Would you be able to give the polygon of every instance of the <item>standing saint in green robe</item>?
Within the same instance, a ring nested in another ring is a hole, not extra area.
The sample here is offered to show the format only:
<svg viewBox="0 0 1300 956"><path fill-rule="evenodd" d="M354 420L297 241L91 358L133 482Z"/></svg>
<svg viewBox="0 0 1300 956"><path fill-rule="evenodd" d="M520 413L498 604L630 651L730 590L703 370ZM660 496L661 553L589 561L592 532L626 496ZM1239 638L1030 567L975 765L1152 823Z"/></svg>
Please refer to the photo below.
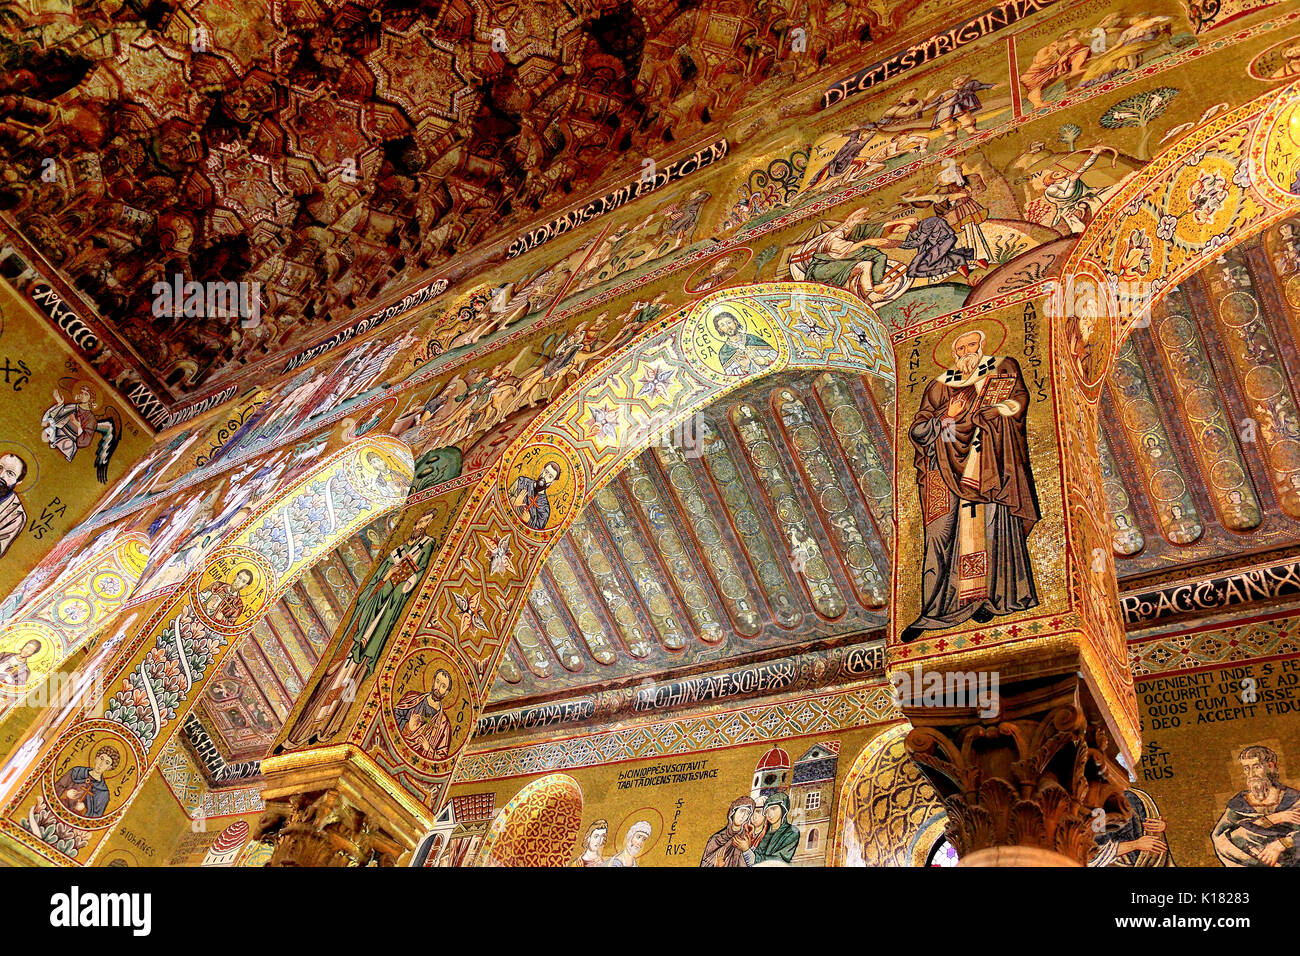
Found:
<svg viewBox="0 0 1300 956"><path fill-rule="evenodd" d="M789 798L785 792L777 792L768 796L763 812L767 820L768 829L755 849L754 860L755 864L767 862L790 864L799 845L800 835L799 828L788 822Z"/></svg>
<svg viewBox="0 0 1300 956"><path fill-rule="evenodd" d="M375 569L357 601L351 619L343 632L345 636L351 632L354 644L349 659L364 667L363 680L372 673L392 631L398 622L433 555L436 543L426 530L434 514L427 513L416 520L406 541L394 548Z"/></svg>
<svg viewBox="0 0 1300 956"><path fill-rule="evenodd" d="M431 511L417 518L406 541L394 548L375 568L357 599L340 640L352 639L352 650L346 658L332 664L308 702L287 740L297 745L328 739L338 732L349 708L341 705L356 699L358 685L371 676L437 548L437 541L426 531L435 514Z"/></svg>

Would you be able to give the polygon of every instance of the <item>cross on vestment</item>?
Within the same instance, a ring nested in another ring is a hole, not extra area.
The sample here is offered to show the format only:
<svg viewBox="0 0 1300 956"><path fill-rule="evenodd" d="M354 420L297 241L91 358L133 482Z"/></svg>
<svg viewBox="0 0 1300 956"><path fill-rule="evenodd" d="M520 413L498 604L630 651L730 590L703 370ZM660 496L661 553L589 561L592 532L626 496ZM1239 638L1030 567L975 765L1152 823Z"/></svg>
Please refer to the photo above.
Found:
<svg viewBox="0 0 1300 956"><path fill-rule="evenodd" d="M924 524L924 558L919 579L920 605L916 620L899 635L904 644L927 632L959 626L970 620L982 625L996 616L1030 609L1038 604L1026 539L1040 516L1029 458L1026 421L1030 397L1017 361L1012 357L983 356L974 370L949 369L927 384L908 433L916 454L918 490Z"/></svg>

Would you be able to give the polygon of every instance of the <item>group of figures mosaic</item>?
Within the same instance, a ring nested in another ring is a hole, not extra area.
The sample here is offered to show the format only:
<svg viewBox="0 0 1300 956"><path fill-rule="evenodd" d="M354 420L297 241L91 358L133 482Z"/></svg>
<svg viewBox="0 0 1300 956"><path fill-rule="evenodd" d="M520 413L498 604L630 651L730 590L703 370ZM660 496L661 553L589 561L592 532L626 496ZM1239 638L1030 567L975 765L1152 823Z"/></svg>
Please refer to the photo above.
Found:
<svg viewBox="0 0 1300 956"><path fill-rule="evenodd" d="M369 695L382 697L377 723L418 773L445 774L468 739L493 673L508 686L654 654L855 615L864 623L888 605L896 510L910 513L919 560L899 577L911 603L897 641L923 647L941 632L1030 616L1058 597L1041 559L1043 514L1062 505L1040 466L1052 401L1106 394L1126 430L1107 430L1098 479L1111 509L1091 516L1122 556L1199 542L1210 527L1187 467L1191 460L1211 478L1210 502L1223 528L1241 534L1271 520L1264 484L1287 517L1300 517L1300 416L1286 373L1300 237L1288 221L1166 293L1144 338L1087 309L1049 327L1036 318L976 320L979 303L1029 287L1137 181L1158 146L1231 110L1187 111L1188 92L1154 70L1197 44L1186 21L1166 13L1125 12L1070 26L1009 71L1002 47L928 89L896 89L887 105L838 114L837 128L757 163L725 197L713 179L673 186L605 226L543 248L488 282L278 383L242 396L217 424L176 431L147 451L0 613L17 625L62 566L137 534L148 541L147 558L129 590L162 602L122 624L114 637L144 654L115 675L105 711L43 758L43 791L25 795L29 832L62 851L79 825L120 812L198 688L298 576L353 531L406 502L319 656L316 684L288 721L281 745L292 750L338 739ZM1103 266L1107 281L1148 280L1181 247L1216 248L1263 189L1241 149L1220 142L1192 155L1150 232L1134 227ZM103 484L123 433L122 412L75 375L51 384L39 440L70 464L89 456ZM785 794L737 797L703 853L703 865L751 865L780 858L802 838ZM607 468L620 449L643 448L653 436L621 433L626 407L703 414L700 460L669 443ZM0 648L0 683L23 688L71 654L14 631ZM33 517L21 496L30 463L0 446L0 560ZM873 395L865 355L886 379L889 325L931 350L930 374ZM785 294L771 279L838 292L873 309L871 327L790 293L787 311L758 300ZM1152 362L1164 362L1195 435L1191 459L1160 412ZM777 379L711 408L682 396L728 393L774 373L813 367L821 357L864 378ZM894 413L913 473L894 501L877 431ZM1251 57L1249 75L1278 84L1294 75L1294 37ZM1259 430L1263 470L1216 396L1223 378ZM474 499L482 526L456 525L465 480L481 473L496 483ZM1047 376L1042 341L1057 332L1070 379ZM429 612L432 569L462 577ZM1270 181L1300 196L1300 159ZM610 832L590 825L581 850L597 858ZM1268 826L1290 826L1291 799L1270 782L1282 804ZM635 860L636 820L613 859ZM914 330L942 315L956 316L941 336ZM1136 506L1135 477L1154 504L1154 522ZM436 559L447 544L463 548L449 572ZM1126 129L1126 152L1101 138ZM508 608L524 608L513 627L499 628ZM1217 365L1206 329L1227 348ZM1271 841L1252 848L1277 862ZM416 612L432 626L412 636ZM662 557L633 557L646 544Z"/></svg>

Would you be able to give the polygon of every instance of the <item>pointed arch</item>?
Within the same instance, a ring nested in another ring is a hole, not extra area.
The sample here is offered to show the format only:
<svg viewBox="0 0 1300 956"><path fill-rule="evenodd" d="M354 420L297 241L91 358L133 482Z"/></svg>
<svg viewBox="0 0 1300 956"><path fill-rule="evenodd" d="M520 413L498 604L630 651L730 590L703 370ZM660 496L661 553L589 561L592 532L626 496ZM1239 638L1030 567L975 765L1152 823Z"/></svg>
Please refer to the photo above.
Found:
<svg viewBox="0 0 1300 956"><path fill-rule="evenodd" d="M1062 269L1066 299L1057 306L1071 304L1071 284L1085 276L1111 291L1117 327L1112 354L1149 309L1186 277L1278 221L1300 211L1300 84L1299 80L1220 115L1180 139L1146 165L1100 209L1076 242ZM1069 312L1057 307L1053 317L1066 318Z"/></svg>
<svg viewBox="0 0 1300 956"><path fill-rule="evenodd" d="M162 748L201 693L206 676L216 671L240 635L250 630L295 581L343 540L404 502L413 476L413 457L405 443L389 436L365 436L328 457L287 488L259 503L248 519L231 531L180 589L138 609L142 622L129 621L113 641L118 650L105 670L105 699L68 722L78 706L46 711L0 775L0 788L7 789L26 771L16 792L6 800L0 830L45 858L64 864L87 860L107 828L120 819L161 754ZM99 818L83 818L55 805L50 785L60 754L100 745L104 739L118 752L122 786Z"/></svg>
<svg viewBox="0 0 1300 956"><path fill-rule="evenodd" d="M899 723L881 732L863 748L847 775L837 806L833 845L827 858L837 866L907 866L924 865L926 855L935 841L942 833L946 815L941 799L918 766L906 753L905 739L911 728L908 723Z"/></svg>
<svg viewBox="0 0 1300 956"><path fill-rule="evenodd" d="M59 692L46 686L47 679L105 628L120 608L132 597L149 558L149 541L143 534L129 533L85 554L0 628L0 665L8 665L0 679L0 720L38 688L47 690L45 704ZM33 646L39 649L26 657Z"/></svg>
<svg viewBox="0 0 1300 956"><path fill-rule="evenodd" d="M1185 279L1274 223L1300 210L1300 81L1272 91L1210 120L1172 145L1131 177L1096 213L1066 259L1060 278L1025 291L1026 296L1044 296L1054 346L1052 359L1055 375L1079 400L1072 414L1063 416L1062 461L1068 478L1066 519L1069 572L1087 639L1079 643L1088 680L1107 703L1108 722L1119 747L1131 757L1140 750L1140 726L1118 603L1113 549L1093 514L1082 503L1103 500L1099 450L1102 440L1098 408L1107 377L1120 363L1131 330L1149 325L1152 310ZM1077 342L1090 341L1091 356L1087 372L1075 354ZM1096 556L1104 563L1104 574L1084 572Z"/></svg>
<svg viewBox="0 0 1300 956"><path fill-rule="evenodd" d="M476 865L512 867L564 867L574 855L582 818L583 796L581 788L573 777L558 773L544 776L526 784L495 818L486 837Z"/></svg>
<svg viewBox="0 0 1300 956"><path fill-rule="evenodd" d="M877 378L893 389L896 369L889 327L875 312L851 294L815 283L771 283L732 288L715 293L650 326L622 349L589 369L524 428L468 495L412 604L418 611L405 618L386 651L389 660L400 660L429 647L453 657L472 679L469 694L475 714L483 706L501 656L546 557L585 506L632 459L660 437L724 395L768 375L790 370L836 370ZM385 668L368 693L362 719L347 740L386 751L428 785L432 799L437 800L453 771L460 747L436 761L405 745L395 717L393 668ZM535 493L537 476L555 474L544 498ZM511 560L492 559L504 552Z"/></svg>

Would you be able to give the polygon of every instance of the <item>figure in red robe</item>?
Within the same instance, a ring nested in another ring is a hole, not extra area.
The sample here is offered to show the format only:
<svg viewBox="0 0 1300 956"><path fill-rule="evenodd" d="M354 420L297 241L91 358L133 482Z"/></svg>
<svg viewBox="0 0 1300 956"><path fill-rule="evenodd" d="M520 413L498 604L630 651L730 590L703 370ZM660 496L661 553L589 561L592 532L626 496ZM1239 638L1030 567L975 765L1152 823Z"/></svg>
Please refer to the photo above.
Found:
<svg viewBox="0 0 1300 956"><path fill-rule="evenodd" d="M101 484L107 483L107 468L120 439L122 426L119 414L111 407L105 409L105 416L96 415L94 399L88 387L82 385L75 393L71 402L65 402L59 390L55 388L53 395L54 404L45 411L42 418L42 440L71 462L81 448L86 448L98 437L95 459L97 477Z"/></svg>
<svg viewBox="0 0 1300 956"><path fill-rule="evenodd" d="M253 582L254 576L250 570L243 568L238 571L232 583L217 580L198 595L204 610L211 619L226 625L234 625L240 623L249 611L241 595Z"/></svg>
<svg viewBox="0 0 1300 956"><path fill-rule="evenodd" d="M750 796L746 795L736 799L729 807L726 824L711 836L705 846L700 863L700 867L745 867L753 865L754 857L748 826L755 809L755 802Z"/></svg>

